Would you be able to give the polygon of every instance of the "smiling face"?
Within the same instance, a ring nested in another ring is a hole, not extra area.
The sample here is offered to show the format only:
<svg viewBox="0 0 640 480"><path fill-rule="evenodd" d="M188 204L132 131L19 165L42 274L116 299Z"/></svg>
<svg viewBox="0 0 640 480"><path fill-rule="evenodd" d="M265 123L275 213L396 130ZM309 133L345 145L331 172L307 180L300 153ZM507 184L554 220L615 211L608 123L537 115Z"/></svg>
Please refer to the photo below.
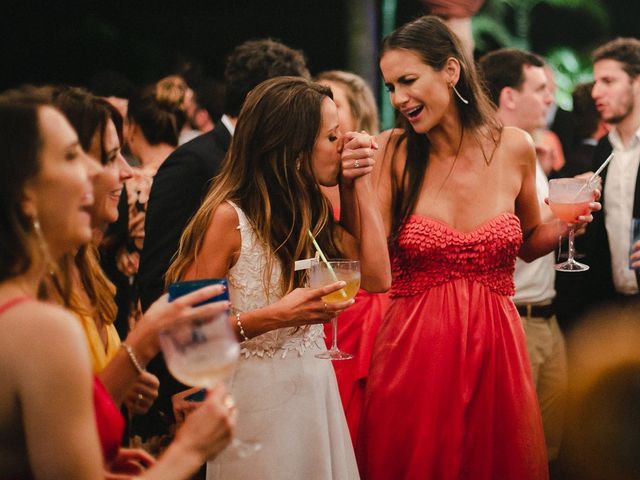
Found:
<svg viewBox="0 0 640 480"><path fill-rule="evenodd" d="M605 122L613 124L617 124L628 118L635 108L635 103L640 91L640 77L632 79L627 72L623 69L623 65L619 61L610 59L603 59L594 63L594 85L592 91L592 96L596 104L596 108Z"/></svg>
<svg viewBox="0 0 640 480"><path fill-rule="evenodd" d="M73 251L91 239L91 223L90 208L93 202L91 178L100 171L100 166L89 158L82 150L75 132L63 115L52 107L40 107L39 112L39 121L42 144L40 159L41 168L37 176L25 186L25 212L38 219L50 253L55 259L66 253Z"/></svg>
<svg viewBox="0 0 640 480"><path fill-rule="evenodd" d="M381 59L380 67L390 94L391 103L411 124L417 133L426 133L441 122L442 118L449 109L454 108L449 87L450 82L456 83L457 78L453 78L446 68L441 71L437 71L425 64L419 55L409 50L394 49L386 52Z"/></svg>
<svg viewBox="0 0 640 480"><path fill-rule="evenodd" d="M337 184L339 176L341 164L341 135L339 131L338 110L335 103L328 97L322 99L321 112L321 126L313 148L311 163L313 172L318 183L323 186L333 186Z"/></svg>
<svg viewBox="0 0 640 480"><path fill-rule="evenodd" d="M106 125L104 134L98 130L92 140L89 153L94 159L101 159L105 151L106 162L101 172L93 178L95 202L91 210L92 218L92 227L104 230L108 224L115 222L118 218L118 206L123 187L125 181L132 176L132 170L122 155L120 149L120 144L114 122L109 119Z"/></svg>

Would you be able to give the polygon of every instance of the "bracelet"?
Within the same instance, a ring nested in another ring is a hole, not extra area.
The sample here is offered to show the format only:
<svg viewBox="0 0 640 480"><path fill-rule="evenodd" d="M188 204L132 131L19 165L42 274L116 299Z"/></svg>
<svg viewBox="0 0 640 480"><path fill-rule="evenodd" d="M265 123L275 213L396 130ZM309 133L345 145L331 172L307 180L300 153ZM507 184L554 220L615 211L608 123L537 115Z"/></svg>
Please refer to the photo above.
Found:
<svg viewBox="0 0 640 480"><path fill-rule="evenodd" d="M139 375L146 371L139 361L133 350L131 346L123 342L120 345L127 353L132 364Z"/></svg>
<svg viewBox="0 0 640 480"><path fill-rule="evenodd" d="M239 327L239 332L244 341L248 341L249 339L245 333L245 332L241 323L240 316L240 312L236 312L235 314L237 326Z"/></svg>

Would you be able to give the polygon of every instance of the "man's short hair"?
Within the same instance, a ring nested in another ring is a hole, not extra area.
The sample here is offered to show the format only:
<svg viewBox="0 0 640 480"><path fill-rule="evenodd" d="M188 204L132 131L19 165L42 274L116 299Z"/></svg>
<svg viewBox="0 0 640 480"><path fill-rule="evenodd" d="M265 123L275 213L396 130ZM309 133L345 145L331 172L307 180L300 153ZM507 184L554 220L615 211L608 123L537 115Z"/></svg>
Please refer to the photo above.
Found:
<svg viewBox="0 0 640 480"><path fill-rule="evenodd" d="M524 66L544 67L545 63L543 58L533 53L517 49L509 48L504 48L487 53L481 57L478 64L480 72L484 82L485 88L490 98L496 106L499 106L499 99L501 91L507 87L509 87L520 90L524 81Z"/></svg>
<svg viewBox="0 0 640 480"><path fill-rule="evenodd" d="M299 76L309 79L310 77L303 52L289 47L271 39L248 41L235 48L227 60L225 71L225 113L233 117L237 117L246 96L255 86L270 78L281 76Z"/></svg>
<svg viewBox="0 0 640 480"><path fill-rule="evenodd" d="M595 50L592 55L593 63L603 60L608 59L617 61L621 63L624 70L632 79L640 74L640 40L633 38L624 38L620 37L606 43Z"/></svg>

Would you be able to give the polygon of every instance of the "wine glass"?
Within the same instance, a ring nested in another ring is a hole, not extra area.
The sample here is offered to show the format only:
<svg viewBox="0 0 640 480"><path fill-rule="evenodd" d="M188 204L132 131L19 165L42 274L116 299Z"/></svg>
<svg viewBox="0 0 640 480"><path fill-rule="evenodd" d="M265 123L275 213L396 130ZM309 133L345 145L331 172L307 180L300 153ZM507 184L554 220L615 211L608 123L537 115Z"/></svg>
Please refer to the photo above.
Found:
<svg viewBox="0 0 640 480"><path fill-rule="evenodd" d="M160 344L169 371L177 380L186 385L210 389L218 383L227 381L232 376L240 354L240 348L228 320L229 312L225 311L214 317L197 319L180 323L160 332ZM234 438L225 453L226 457L233 456L239 458L244 458L261 449L261 443L244 442ZM229 395L225 402L230 407L234 406L233 398Z"/></svg>
<svg viewBox="0 0 640 480"><path fill-rule="evenodd" d="M327 303L346 301L355 297L360 285L360 262L356 260L347 260L337 259L328 261L328 263L322 262L315 263L311 268L309 278L310 282L310 286L316 288L328 285L337 281L341 280L346 282L346 286L321 298ZM337 344L337 314L332 317L332 345L330 349L326 351L315 355L315 357L323 359L340 360L353 359L353 355L339 350Z"/></svg>
<svg viewBox="0 0 640 480"><path fill-rule="evenodd" d="M575 230L574 224L578 216L585 215L590 212L589 203L595 199L594 190L596 186L593 182L589 183L588 179L574 178L563 178L559 179L552 179L549 183L549 205L552 211L557 218L570 224L568 240L568 254L567 261L555 265L555 270L566 272L577 272L589 270L589 266L575 261L575 248L574 244Z"/></svg>

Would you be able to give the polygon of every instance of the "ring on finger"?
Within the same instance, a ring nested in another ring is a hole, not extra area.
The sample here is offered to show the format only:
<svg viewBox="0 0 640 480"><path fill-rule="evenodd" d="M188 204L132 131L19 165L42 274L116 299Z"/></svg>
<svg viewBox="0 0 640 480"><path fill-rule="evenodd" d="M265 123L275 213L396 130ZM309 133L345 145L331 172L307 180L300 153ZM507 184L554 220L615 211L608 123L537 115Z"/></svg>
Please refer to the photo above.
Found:
<svg viewBox="0 0 640 480"><path fill-rule="evenodd" d="M328 307L326 303L324 303L323 308L324 308L324 312L327 312Z"/></svg>
<svg viewBox="0 0 640 480"><path fill-rule="evenodd" d="M354 168L360 168L360 163L358 159L356 159L354 163Z"/></svg>

